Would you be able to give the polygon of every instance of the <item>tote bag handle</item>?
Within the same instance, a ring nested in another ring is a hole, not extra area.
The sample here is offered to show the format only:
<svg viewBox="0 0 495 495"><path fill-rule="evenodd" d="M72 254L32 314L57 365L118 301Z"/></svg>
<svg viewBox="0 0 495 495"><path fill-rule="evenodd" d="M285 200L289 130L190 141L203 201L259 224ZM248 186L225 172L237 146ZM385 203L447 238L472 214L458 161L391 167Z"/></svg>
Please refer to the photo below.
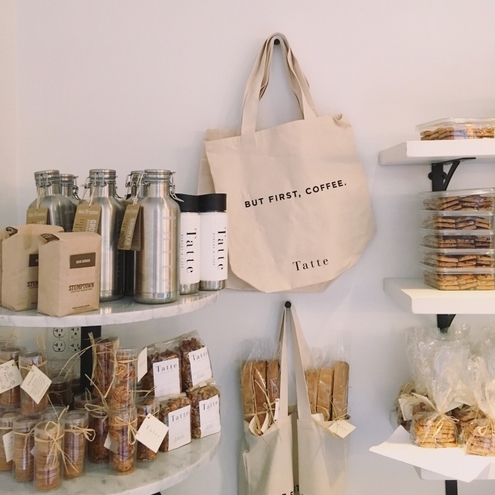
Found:
<svg viewBox="0 0 495 495"><path fill-rule="evenodd" d="M291 85L293 92L296 97L304 119L313 118L317 116L313 100L309 91L309 86L296 58L293 54L286 37L280 33L276 33L266 40L255 63L253 70L248 80L244 96L241 127L241 135L255 132L258 111L259 101L263 95L268 85L271 66L271 62L275 40L279 40L283 51Z"/></svg>

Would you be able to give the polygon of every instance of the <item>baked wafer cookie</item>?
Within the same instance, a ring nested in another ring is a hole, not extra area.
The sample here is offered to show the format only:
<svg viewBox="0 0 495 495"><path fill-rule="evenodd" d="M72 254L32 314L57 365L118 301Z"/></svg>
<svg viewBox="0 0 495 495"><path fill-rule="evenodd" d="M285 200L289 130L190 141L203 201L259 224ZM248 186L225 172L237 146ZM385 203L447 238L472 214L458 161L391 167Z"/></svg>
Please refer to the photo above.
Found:
<svg viewBox="0 0 495 495"><path fill-rule="evenodd" d="M331 402L333 387L334 375L334 371L332 368L324 367L319 370L318 389L316 407L316 413L320 413L323 415L324 421L329 421L331 416Z"/></svg>
<svg viewBox="0 0 495 495"><path fill-rule="evenodd" d="M311 414L315 414L316 412L317 398L318 390L319 370L313 369L305 372L305 375L308 393L308 397L310 405Z"/></svg>
<svg viewBox="0 0 495 495"><path fill-rule="evenodd" d="M347 416L348 396L349 372L349 366L347 362L341 361L336 361L334 367L334 380L332 400L332 407L331 416L332 420L341 419Z"/></svg>
<svg viewBox="0 0 495 495"><path fill-rule="evenodd" d="M254 368L253 361L247 361L242 364L241 369L241 391L242 401L244 416L245 421L250 422L254 416L255 412L255 397L253 377L254 372Z"/></svg>

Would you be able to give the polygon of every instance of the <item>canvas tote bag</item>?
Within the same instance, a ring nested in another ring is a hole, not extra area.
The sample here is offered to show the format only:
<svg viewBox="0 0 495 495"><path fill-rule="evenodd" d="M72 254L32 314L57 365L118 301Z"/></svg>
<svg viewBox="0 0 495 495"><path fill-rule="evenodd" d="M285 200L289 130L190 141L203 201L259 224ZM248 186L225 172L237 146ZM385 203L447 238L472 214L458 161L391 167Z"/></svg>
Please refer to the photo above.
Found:
<svg viewBox="0 0 495 495"><path fill-rule="evenodd" d="M293 350L297 405L297 438L293 440L297 446L294 450L294 466L296 490L296 494L307 495L345 495L345 478L347 443L346 439L339 438L333 435L314 420L311 413L305 376L305 370L310 368L310 353L294 308L288 301L290 316L290 322Z"/></svg>
<svg viewBox="0 0 495 495"><path fill-rule="evenodd" d="M247 84L244 99L240 135L217 139L204 140L204 152L215 191L227 193L229 221L229 258L231 271L234 276L260 291L267 292L286 291L329 282L356 263L376 231L366 178L356 150L351 125L340 115L319 117L314 107L307 82L285 36L277 32L264 43ZM256 123L259 100L269 82L269 71L275 39L280 41L291 84L304 118L257 132ZM205 181L200 180L200 188Z"/></svg>
<svg viewBox="0 0 495 495"><path fill-rule="evenodd" d="M239 480L239 495L293 495L294 486L292 465L292 429L291 418L288 413L288 401L287 322L287 311L284 307L281 326L280 388L279 413L278 417L263 435L259 436L253 434L244 421L244 438L242 451L240 459Z"/></svg>

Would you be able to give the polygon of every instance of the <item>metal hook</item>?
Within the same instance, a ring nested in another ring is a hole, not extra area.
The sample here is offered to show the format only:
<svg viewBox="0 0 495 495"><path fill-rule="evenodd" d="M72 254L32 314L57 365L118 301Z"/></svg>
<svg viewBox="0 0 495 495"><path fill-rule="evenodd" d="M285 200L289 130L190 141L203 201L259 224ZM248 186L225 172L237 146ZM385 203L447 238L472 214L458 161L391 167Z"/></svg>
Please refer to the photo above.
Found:
<svg viewBox="0 0 495 495"><path fill-rule="evenodd" d="M274 44L275 45L279 45L280 43L280 39L276 38L275 37Z"/></svg>

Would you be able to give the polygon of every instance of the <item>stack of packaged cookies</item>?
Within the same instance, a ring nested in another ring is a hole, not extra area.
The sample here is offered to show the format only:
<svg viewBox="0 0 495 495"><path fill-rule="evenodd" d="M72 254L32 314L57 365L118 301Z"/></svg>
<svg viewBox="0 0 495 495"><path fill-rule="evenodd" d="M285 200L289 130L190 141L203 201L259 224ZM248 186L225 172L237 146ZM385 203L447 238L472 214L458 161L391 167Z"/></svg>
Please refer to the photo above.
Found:
<svg viewBox="0 0 495 495"><path fill-rule="evenodd" d="M440 290L495 290L495 257L494 230L495 188L428 192L419 194L423 208L420 212L422 241L421 248L421 264L425 284Z"/></svg>

